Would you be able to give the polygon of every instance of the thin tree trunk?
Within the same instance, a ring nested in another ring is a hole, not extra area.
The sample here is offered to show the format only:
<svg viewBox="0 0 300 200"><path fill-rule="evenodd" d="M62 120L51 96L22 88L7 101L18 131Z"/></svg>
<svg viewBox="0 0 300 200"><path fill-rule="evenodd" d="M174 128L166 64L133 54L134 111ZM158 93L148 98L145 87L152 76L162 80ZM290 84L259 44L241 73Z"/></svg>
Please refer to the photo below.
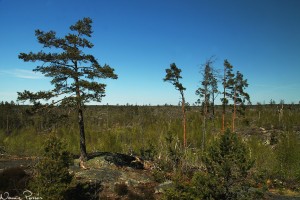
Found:
<svg viewBox="0 0 300 200"><path fill-rule="evenodd" d="M206 133L206 117L204 114L203 121L203 129L202 140L202 144L201 149L202 147L202 152L204 152L205 147Z"/></svg>
<svg viewBox="0 0 300 200"><path fill-rule="evenodd" d="M234 92L234 105L232 119L232 132L236 131L235 130L235 125L236 111L236 89Z"/></svg>
<svg viewBox="0 0 300 200"><path fill-rule="evenodd" d="M181 91L182 101L182 105L183 121L183 145L185 149L187 147L186 134L186 117L185 104L185 100L184 96L183 91Z"/></svg>
<svg viewBox="0 0 300 200"><path fill-rule="evenodd" d="M206 93L204 99L205 99L204 106L203 121L203 128L202 141L202 145L201 149L202 147L202 151L203 153L205 148L206 132L206 125L207 109L208 105Z"/></svg>
<svg viewBox="0 0 300 200"><path fill-rule="evenodd" d="M214 130L216 128L215 123L215 105L214 100L215 102L215 96L213 92L212 94L213 98L212 99L212 108L213 120L213 124Z"/></svg>
<svg viewBox="0 0 300 200"><path fill-rule="evenodd" d="M213 119L214 121L215 113L215 102L214 104L215 98L214 93L212 93L212 111Z"/></svg>
<svg viewBox="0 0 300 200"><path fill-rule="evenodd" d="M224 89L223 93L224 91L223 102L223 106L222 121L222 131L224 134L225 128L225 103L226 93L225 95L226 89L226 82L225 78L226 74L226 69L224 66L224 78L223 82L224 80L223 85Z"/></svg>

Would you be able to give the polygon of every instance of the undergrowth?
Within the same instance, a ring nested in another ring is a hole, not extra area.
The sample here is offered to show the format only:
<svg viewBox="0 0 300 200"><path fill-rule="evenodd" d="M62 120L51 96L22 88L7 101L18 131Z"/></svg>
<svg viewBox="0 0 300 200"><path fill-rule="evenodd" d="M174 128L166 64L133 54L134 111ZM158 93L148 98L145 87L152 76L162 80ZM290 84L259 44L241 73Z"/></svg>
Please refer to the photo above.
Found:
<svg viewBox="0 0 300 200"><path fill-rule="evenodd" d="M180 108L175 106L86 106L85 111L86 144L88 152L106 151L137 155L144 159L153 161L156 166L155 174L157 181L161 182L171 179L176 171L191 179L194 175L195 171L203 169L203 158L209 147L221 135L221 107L217 107L215 115L207 120L205 149L201 149L203 129L201 113L199 107L191 107L187 112L187 149L182 148L182 124ZM253 168L258 174L263 174L262 180L268 181L268 187L291 187L295 190L300 190L296 183L300 183L300 137L300 105L294 105L286 106L282 118L278 114L276 105L259 105L247 107L244 115L238 115L236 121L236 129L247 145L251 159L256 161ZM46 137L54 133L65 142L65 150L74 155L79 155L79 132L76 121L76 115L71 114L63 120L53 123L53 116L42 115L32 116L26 113L27 106L16 106L1 108L0 121L0 145L6 154L24 156L40 156L43 152L43 143ZM226 112L226 125L230 127L231 111Z"/></svg>

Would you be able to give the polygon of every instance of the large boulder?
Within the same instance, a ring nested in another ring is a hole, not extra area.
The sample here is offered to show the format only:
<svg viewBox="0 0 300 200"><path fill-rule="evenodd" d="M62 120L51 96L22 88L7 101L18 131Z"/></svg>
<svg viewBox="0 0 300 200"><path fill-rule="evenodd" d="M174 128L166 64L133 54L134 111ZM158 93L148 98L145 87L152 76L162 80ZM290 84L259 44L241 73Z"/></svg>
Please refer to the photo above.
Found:
<svg viewBox="0 0 300 200"><path fill-rule="evenodd" d="M147 170L144 170L144 165L142 160L136 157L117 153L101 152L89 154L89 160L84 163L85 169L80 168L80 163L79 159L74 159L74 165L70 167L70 172L74 174L75 179L81 184L85 184L89 183L90 185L97 184L101 183L101 189L100 194L106 196L111 196L113 200L116 197L116 185L126 185L129 191L128 195L134 194L139 194L140 192L138 188L148 188L150 184L153 189L156 185L154 179L151 172ZM153 196L154 194L154 188L153 190Z"/></svg>

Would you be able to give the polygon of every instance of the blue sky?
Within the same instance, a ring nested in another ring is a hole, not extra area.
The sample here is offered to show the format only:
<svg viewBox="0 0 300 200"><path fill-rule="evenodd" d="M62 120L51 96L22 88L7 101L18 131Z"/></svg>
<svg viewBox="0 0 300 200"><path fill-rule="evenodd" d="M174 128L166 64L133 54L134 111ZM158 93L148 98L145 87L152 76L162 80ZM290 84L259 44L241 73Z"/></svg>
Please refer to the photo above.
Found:
<svg viewBox="0 0 300 200"><path fill-rule="evenodd" d="M300 1L296 0L151 0L45 0L0 0L0 101L7 101L16 100L18 91L28 90L37 91L52 88L48 79L31 71L36 65L32 63L25 63L17 58L20 52L38 51L43 48L37 41L34 35L34 29L40 29L45 31L54 30L60 37L69 32L69 26L86 16L93 19L93 34L91 40L95 45L93 49L88 51L96 57L101 64L107 63L114 68L119 77L119 80L104 80L107 85L106 95L101 104L149 104L153 105L162 104L178 104L180 96L179 92L175 90L171 84L162 81L165 75L165 70L173 62L182 69L182 83L187 89L185 93L187 101L193 104L197 99L195 92L202 78L199 73L200 67L210 56L215 56L216 60L214 67L222 70L224 59L228 59L233 66L235 71L240 70L248 80L249 86L247 90L253 103L260 102L269 102L271 98L278 102L282 99L287 103L298 103L300 99Z"/></svg>

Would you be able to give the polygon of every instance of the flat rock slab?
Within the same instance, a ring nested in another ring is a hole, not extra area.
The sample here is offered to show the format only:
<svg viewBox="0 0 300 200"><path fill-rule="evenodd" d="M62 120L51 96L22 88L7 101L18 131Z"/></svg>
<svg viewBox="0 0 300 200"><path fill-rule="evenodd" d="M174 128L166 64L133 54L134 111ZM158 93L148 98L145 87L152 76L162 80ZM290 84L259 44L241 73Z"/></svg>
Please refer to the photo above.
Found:
<svg viewBox="0 0 300 200"><path fill-rule="evenodd" d="M74 173L75 177L77 180L81 180L86 182L97 181L109 183L125 182L129 185L137 185L141 183L146 183L153 182L153 178L151 174L146 171L142 170L136 170L125 168L104 167L100 168L91 168L84 170L78 167L72 167L70 169L71 172Z"/></svg>
<svg viewBox="0 0 300 200"><path fill-rule="evenodd" d="M114 170L108 168L104 168L102 169L94 169L80 170L76 172L75 173L75 178L78 179L82 179L92 181L111 182L113 182L119 179L119 178L122 174L120 171Z"/></svg>
<svg viewBox="0 0 300 200"><path fill-rule="evenodd" d="M134 187L143 184L153 183L154 179L150 171L144 170L143 164L141 160L135 157L123 154L104 152L100 152L89 155L89 160L84 163L84 166L88 169L83 169L79 167L79 159L74 159L74 165L70 167L70 172L73 173L76 179L83 182L100 182L104 186L108 186L112 191L115 184L118 183L125 183L126 185Z"/></svg>
<svg viewBox="0 0 300 200"><path fill-rule="evenodd" d="M13 168L26 168L33 165L35 163L35 159L33 158L16 158L12 157L12 158L7 157L5 158L1 158L0 161L0 172L4 170L4 169Z"/></svg>

